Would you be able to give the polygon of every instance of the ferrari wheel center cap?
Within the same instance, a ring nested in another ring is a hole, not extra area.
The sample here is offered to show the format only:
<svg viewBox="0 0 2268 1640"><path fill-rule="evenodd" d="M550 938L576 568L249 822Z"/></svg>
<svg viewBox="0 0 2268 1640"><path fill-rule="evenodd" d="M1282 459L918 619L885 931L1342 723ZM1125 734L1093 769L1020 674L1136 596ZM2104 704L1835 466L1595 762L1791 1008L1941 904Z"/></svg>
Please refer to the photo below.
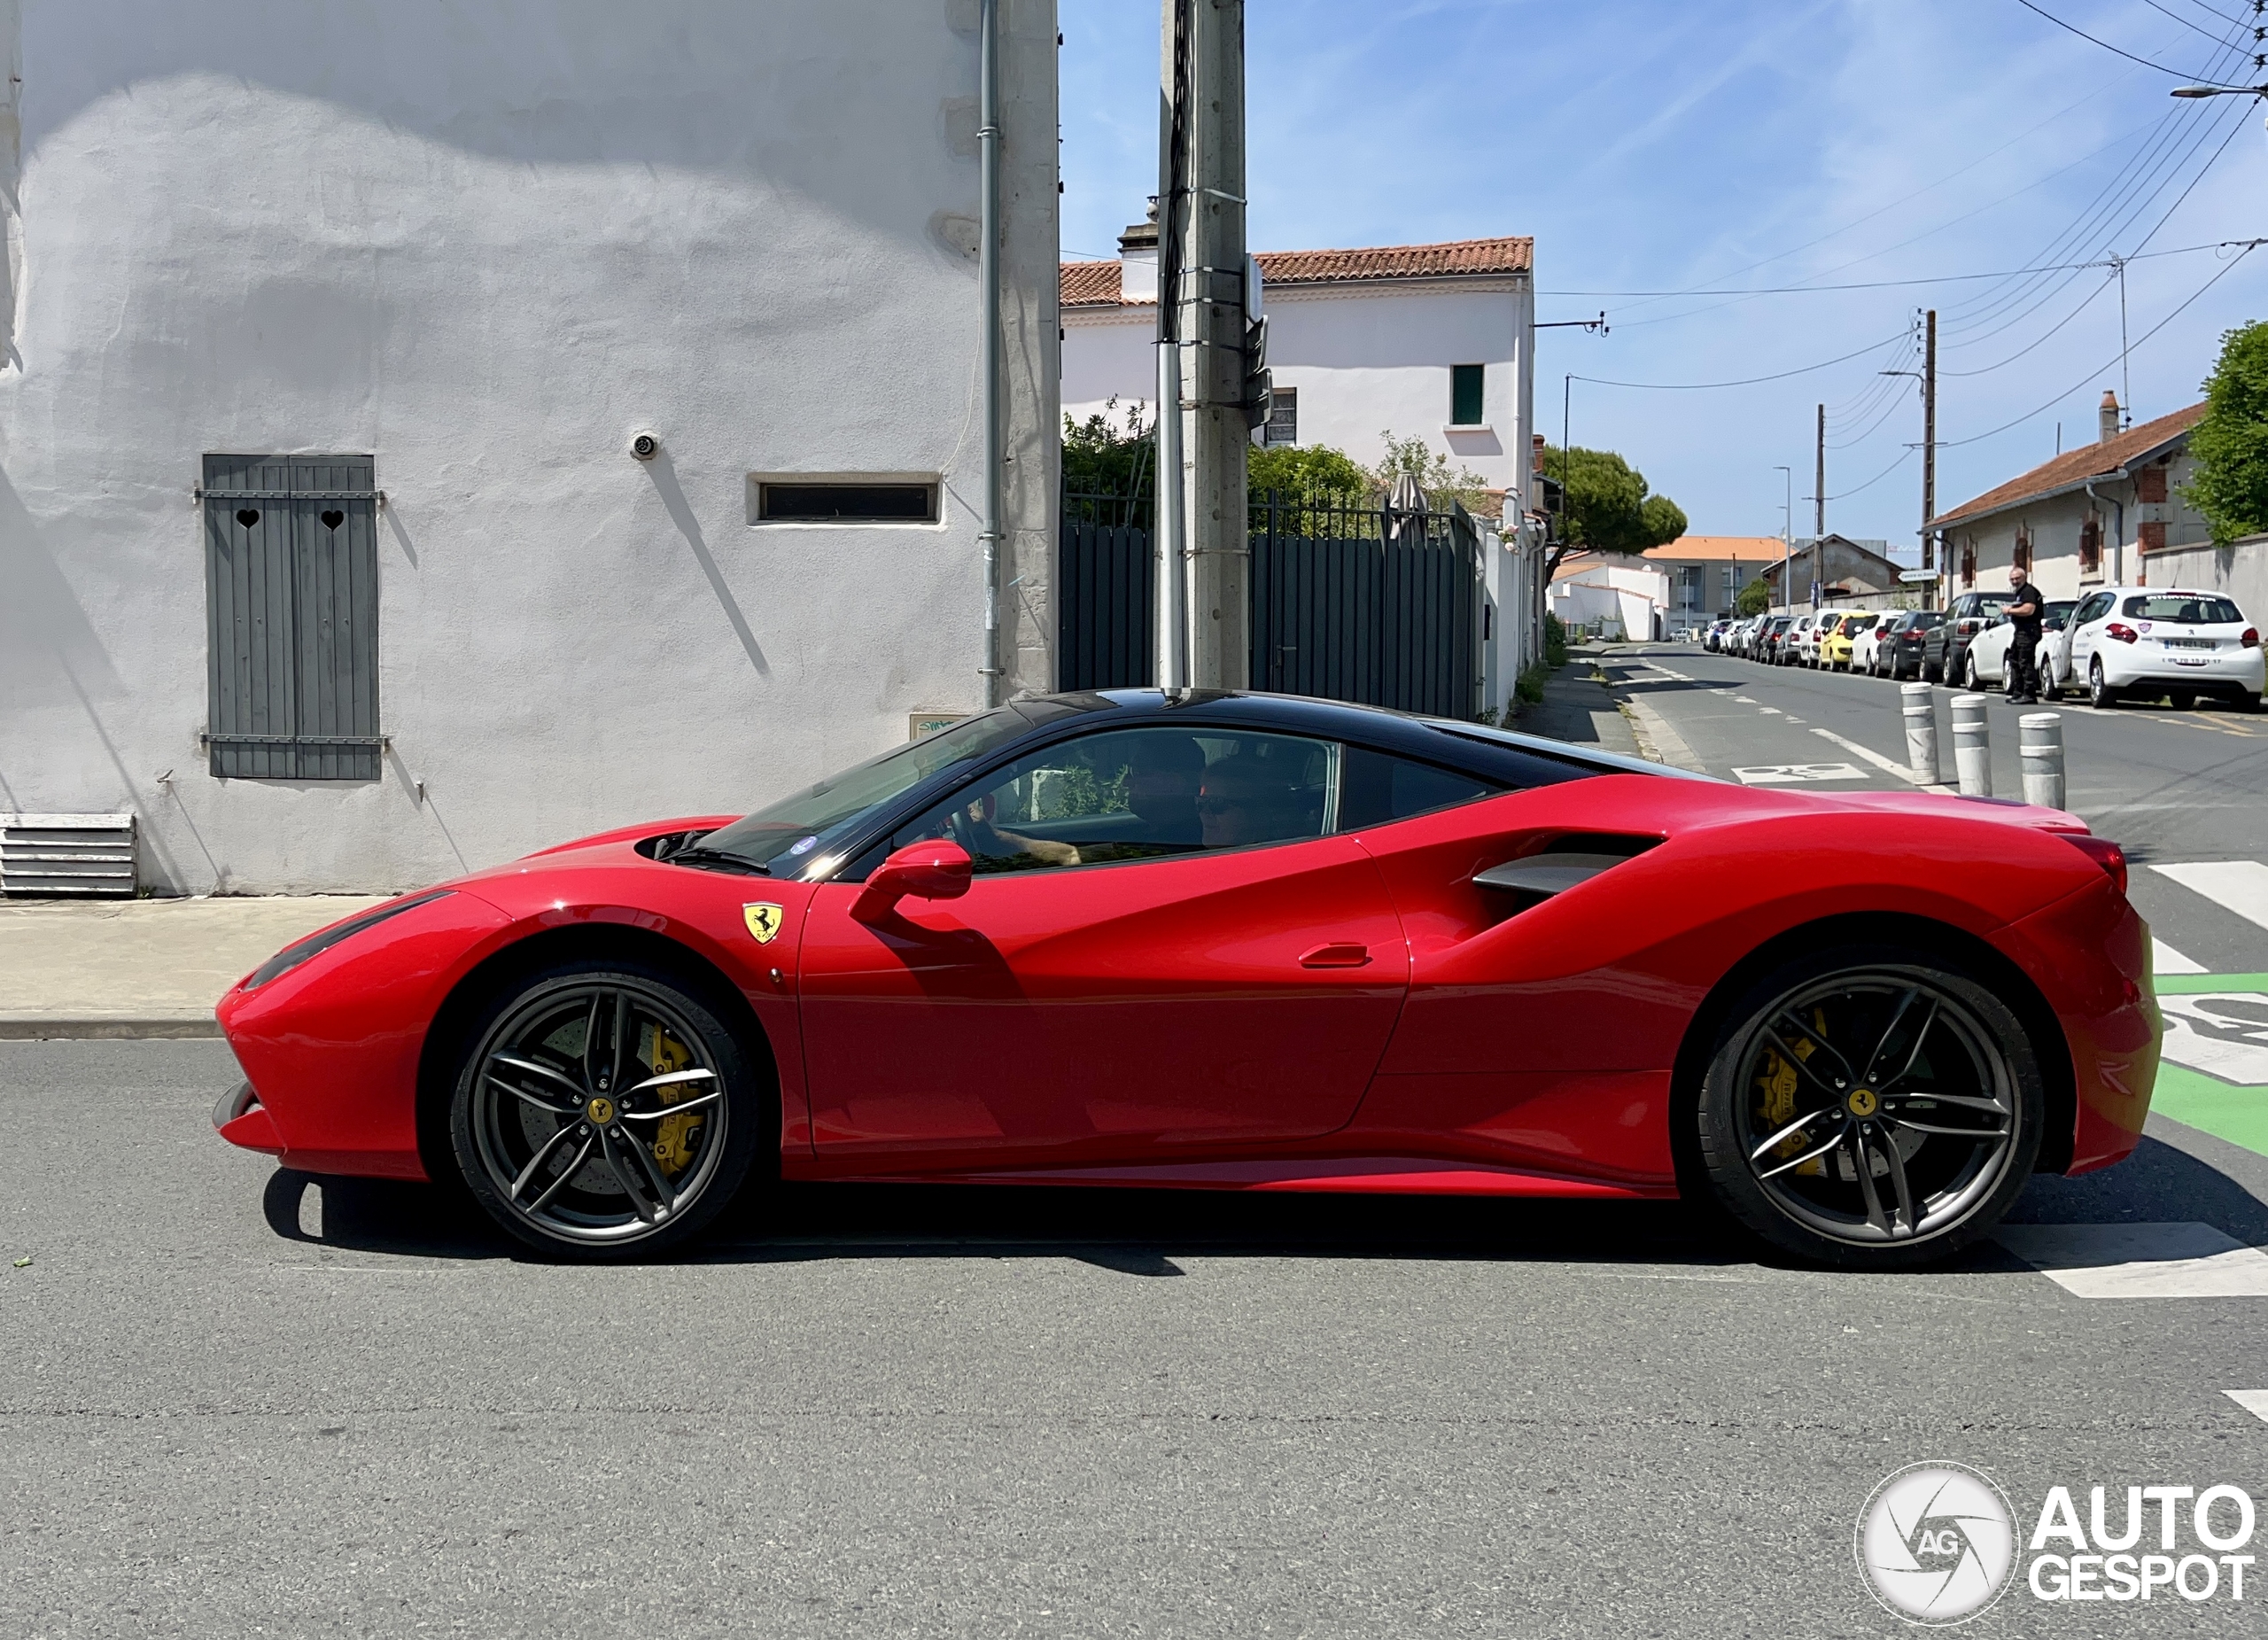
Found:
<svg viewBox="0 0 2268 1640"><path fill-rule="evenodd" d="M1879 1096L1868 1088L1860 1087L1851 1091L1845 1101L1847 1109L1852 1116L1863 1119L1872 1117L1880 1108Z"/></svg>
<svg viewBox="0 0 2268 1640"><path fill-rule="evenodd" d="M588 1118L594 1125L604 1126L611 1123L616 1114L616 1108L611 1100L604 1097L593 1097L587 1101L586 1111Z"/></svg>

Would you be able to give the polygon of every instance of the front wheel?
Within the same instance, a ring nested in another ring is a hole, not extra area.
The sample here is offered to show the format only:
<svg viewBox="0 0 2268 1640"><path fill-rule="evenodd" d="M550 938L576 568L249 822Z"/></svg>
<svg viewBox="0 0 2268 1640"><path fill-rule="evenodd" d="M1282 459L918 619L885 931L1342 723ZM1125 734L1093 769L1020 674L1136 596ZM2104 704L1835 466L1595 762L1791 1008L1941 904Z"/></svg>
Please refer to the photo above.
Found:
<svg viewBox="0 0 2268 1640"><path fill-rule="evenodd" d="M2043 1078L2021 1022L1990 990L1946 960L1911 950L1853 948L1792 962L1755 985L1734 1009L1704 1077L1697 1113L1700 1160L1717 1201L1751 1232L1780 1248L1815 1263L1866 1270L1909 1270L1943 1258L1991 1230L2024 1186L2039 1149L2046 1111Z"/></svg>
<svg viewBox="0 0 2268 1640"><path fill-rule="evenodd" d="M1963 687L1969 693L1981 693L1983 687L1981 677L1973 651L1965 656L1963 669Z"/></svg>
<svg viewBox="0 0 2268 1640"><path fill-rule="evenodd" d="M508 988L492 1001L466 1038L472 1046L460 1064L449 1113L453 1151L470 1193L506 1232L555 1257L593 1261L644 1256L689 1240L715 1218L745 1182L765 1137L768 1084L708 1000L678 976L633 963L586 960L561 965Z"/></svg>

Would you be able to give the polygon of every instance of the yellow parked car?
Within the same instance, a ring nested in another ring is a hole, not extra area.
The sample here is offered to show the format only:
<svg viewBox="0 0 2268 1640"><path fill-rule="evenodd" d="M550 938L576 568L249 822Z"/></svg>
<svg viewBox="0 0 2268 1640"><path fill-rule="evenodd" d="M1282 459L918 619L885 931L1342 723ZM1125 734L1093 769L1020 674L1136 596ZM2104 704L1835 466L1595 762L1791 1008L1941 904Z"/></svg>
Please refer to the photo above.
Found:
<svg viewBox="0 0 2268 1640"><path fill-rule="evenodd" d="M1823 620L1820 642L1821 665L1829 670L1848 672L1852 670L1853 643L1859 635L1872 627L1880 617L1873 612L1851 612L1828 617Z"/></svg>

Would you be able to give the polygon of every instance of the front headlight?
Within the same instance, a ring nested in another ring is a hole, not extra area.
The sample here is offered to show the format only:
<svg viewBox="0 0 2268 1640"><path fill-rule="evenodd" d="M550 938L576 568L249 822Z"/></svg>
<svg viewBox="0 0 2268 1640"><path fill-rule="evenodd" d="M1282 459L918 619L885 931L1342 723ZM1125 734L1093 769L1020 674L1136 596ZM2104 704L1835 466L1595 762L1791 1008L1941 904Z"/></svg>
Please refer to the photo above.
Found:
<svg viewBox="0 0 2268 1640"><path fill-rule="evenodd" d="M251 991L276 978L345 940L395 916L454 893L450 889L436 889L377 907L334 926L277 952L259 968L244 982L243 990Z"/></svg>

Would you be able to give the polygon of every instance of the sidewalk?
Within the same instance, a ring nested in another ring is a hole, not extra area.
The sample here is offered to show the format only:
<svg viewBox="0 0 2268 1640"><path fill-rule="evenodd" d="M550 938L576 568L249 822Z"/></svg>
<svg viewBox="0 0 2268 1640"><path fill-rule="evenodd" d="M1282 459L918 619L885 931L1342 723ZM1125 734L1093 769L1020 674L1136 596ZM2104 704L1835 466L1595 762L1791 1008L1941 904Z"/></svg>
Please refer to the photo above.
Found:
<svg viewBox="0 0 2268 1640"><path fill-rule="evenodd" d="M1598 651L1594 646L1577 646L1570 649L1568 664L1545 680L1543 701L1521 706L1509 727L1631 757L1644 756L1630 722L1608 688L1594 679Z"/></svg>
<svg viewBox="0 0 2268 1640"><path fill-rule="evenodd" d="M275 952L307 933L382 901L373 897L323 896L89 901L0 902L0 1038L217 1037L213 1007L229 987Z"/></svg>

